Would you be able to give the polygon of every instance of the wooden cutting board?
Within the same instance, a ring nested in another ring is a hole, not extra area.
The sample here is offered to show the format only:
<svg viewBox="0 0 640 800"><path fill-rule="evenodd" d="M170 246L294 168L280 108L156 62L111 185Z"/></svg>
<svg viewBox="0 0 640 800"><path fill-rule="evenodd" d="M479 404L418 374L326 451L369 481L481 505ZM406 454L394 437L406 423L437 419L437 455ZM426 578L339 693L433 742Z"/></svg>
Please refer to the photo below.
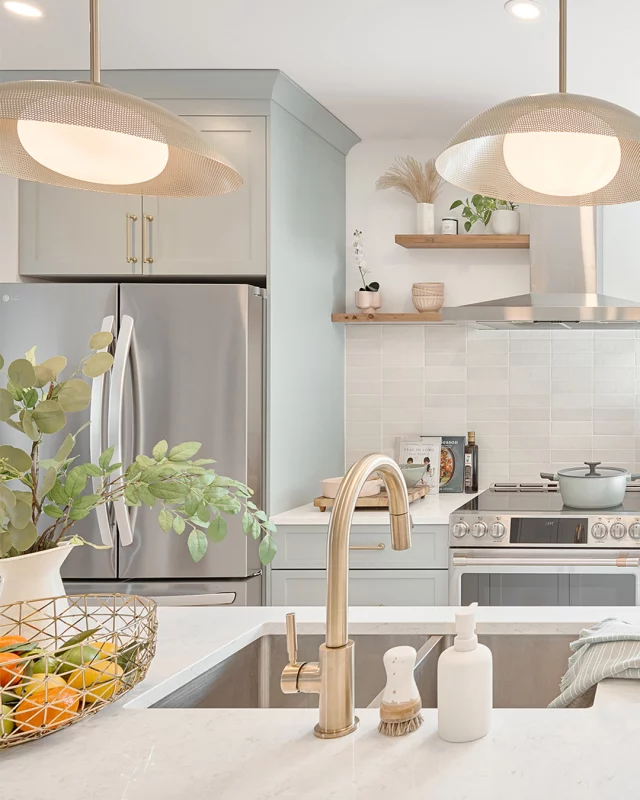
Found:
<svg viewBox="0 0 640 800"><path fill-rule="evenodd" d="M384 489L378 494L373 496L357 498L356 509L365 508L389 508L389 497ZM425 486L408 489L409 503L425 497L430 492L430 487ZM313 500L314 506L319 508L323 512L334 505L335 498L318 497Z"/></svg>

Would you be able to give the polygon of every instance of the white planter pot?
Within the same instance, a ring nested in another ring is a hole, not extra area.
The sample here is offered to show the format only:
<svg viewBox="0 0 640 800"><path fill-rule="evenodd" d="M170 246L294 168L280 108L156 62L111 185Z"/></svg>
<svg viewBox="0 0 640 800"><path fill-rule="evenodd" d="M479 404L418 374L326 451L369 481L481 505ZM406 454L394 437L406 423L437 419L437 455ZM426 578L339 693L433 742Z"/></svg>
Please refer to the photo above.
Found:
<svg viewBox="0 0 640 800"><path fill-rule="evenodd" d="M20 618L23 622L24 635L29 639L42 640L53 634L54 626L53 617L69 607L60 572L62 565L75 545L62 545L62 546L39 552L10 558L0 559L0 606L28 601L28 609L20 608ZM14 627L17 616L10 609L4 612L10 621L5 621L0 615L0 635ZM49 603L46 598L57 598L54 604Z"/></svg>
<svg viewBox="0 0 640 800"><path fill-rule="evenodd" d="M435 211L434 204L428 203L417 203L416 209L417 207L416 231L419 234L435 234Z"/></svg>
<svg viewBox="0 0 640 800"><path fill-rule="evenodd" d="M381 292L357 291L355 293L355 305L362 313L369 314L375 314L376 312L382 305Z"/></svg>
<svg viewBox="0 0 640 800"><path fill-rule="evenodd" d="M519 211L515 210L500 209L493 211L491 218L493 230L496 235L518 235L520 228L520 215Z"/></svg>

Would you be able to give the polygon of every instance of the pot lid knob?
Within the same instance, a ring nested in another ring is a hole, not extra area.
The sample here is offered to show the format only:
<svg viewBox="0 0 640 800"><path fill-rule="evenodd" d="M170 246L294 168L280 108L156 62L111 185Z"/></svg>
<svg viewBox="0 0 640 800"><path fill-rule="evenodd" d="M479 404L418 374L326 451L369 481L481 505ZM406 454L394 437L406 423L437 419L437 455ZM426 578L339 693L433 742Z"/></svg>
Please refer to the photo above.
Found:
<svg viewBox="0 0 640 800"><path fill-rule="evenodd" d="M587 473L586 477L592 477L590 476L599 477L602 475L597 472L595 468L603 462L593 462L585 461L584 463L590 468L588 473Z"/></svg>

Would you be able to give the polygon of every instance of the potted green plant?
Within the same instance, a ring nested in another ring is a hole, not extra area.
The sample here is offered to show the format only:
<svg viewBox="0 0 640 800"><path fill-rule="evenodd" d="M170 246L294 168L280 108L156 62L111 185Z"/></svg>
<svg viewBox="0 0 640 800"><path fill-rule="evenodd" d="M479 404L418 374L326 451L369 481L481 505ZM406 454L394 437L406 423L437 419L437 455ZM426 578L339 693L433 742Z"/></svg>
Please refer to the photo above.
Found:
<svg viewBox="0 0 640 800"><path fill-rule="evenodd" d="M469 232L474 224L481 221L485 227L493 220L493 232L499 235L513 235L519 233L520 218L517 205L509 201L497 199L476 194L464 201L458 200L451 204L450 210L462 207L462 216L465 220L464 225L465 231Z"/></svg>
<svg viewBox="0 0 640 800"><path fill-rule="evenodd" d="M6 388L0 388L0 421L23 434L28 445L23 449L6 444L0 446L0 602L4 604L65 594L59 570L73 546L90 544L73 534L73 525L106 503L123 498L128 506L158 507L158 530L184 537L193 561L202 559L209 545L223 540L227 531L225 516L241 513L244 533L260 540L259 557L265 565L273 559L276 550L272 535L276 528L251 500L252 490L243 483L216 473L211 458L198 458L199 442L186 442L169 446L165 440L157 443L150 455L138 454L126 468L113 462L113 446L104 451L96 463L78 463L73 453L80 430L68 434L52 458L43 458L41 450L45 437L61 433L67 425L67 415L88 408L91 398L90 380L110 371L114 358L105 350L112 342L112 334L101 331L90 338L90 352L76 369L63 378L62 373L67 371L67 359L59 355L37 364L34 348L4 368L4 360L0 355L0 374L6 378Z"/></svg>
<svg viewBox="0 0 640 800"><path fill-rule="evenodd" d="M377 310L381 307L381 295L378 282L367 282L366 275L371 272L366 267L366 262L364 259L364 249L362 241L362 231L355 229L353 246L354 250L356 265L359 271L363 286L359 290L355 292L355 303L356 307L366 314L375 314Z"/></svg>

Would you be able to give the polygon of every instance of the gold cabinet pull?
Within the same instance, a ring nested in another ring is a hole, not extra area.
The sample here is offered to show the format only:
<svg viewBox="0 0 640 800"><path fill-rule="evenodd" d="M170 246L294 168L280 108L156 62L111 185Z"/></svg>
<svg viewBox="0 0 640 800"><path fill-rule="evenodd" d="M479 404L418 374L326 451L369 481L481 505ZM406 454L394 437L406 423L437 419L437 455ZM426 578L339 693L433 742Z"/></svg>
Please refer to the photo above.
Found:
<svg viewBox="0 0 640 800"><path fill-rule="evenodd" d="M154 221L154 217L148 214L144 214L142 232L142 241L143 263L153 264L154 261L153 257L148 254L149 249L149 243L151 240L151 225Z"/></svg>
<svg viewBox="0 0 640 800"><path fill-rule="evenodd" d="M380 543L376 545L351 545L348 550L357 551L382 551L386 548L384 543Z"/></svg>
<svg viewBox="0 0 640 800"><path fill-rule="evenodd" d="M136 256L132 254L131 249L132 229L138 218L135 214L126 213L126 259L127 263L137 263L138 260Z"/></svg>

